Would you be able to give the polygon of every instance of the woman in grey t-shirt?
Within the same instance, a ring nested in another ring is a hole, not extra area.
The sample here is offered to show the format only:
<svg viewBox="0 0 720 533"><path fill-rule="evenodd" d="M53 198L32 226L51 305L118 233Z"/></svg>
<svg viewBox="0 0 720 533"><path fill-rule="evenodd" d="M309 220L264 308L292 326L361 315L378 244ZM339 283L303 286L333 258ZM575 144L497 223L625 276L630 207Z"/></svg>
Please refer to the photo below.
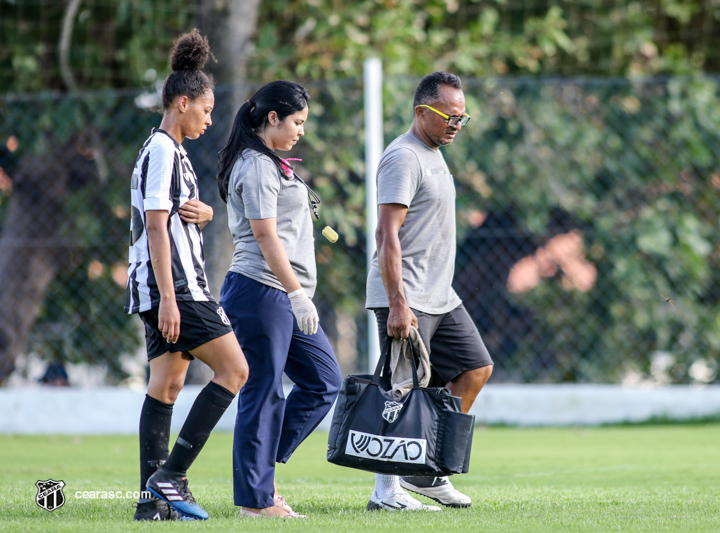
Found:
<svg viewBox="0 0 720 533"><path fill-rule="evenodd" d="M308 115L309 95L304 88L294 82L276 81L263 86L238 111L227 145L219 154L219 186L221 196L228 206L229 225L235 246L234 258L222 287L220 301L228 316L249 364L249 379L238 398L238 413L234 436L233 457L234 502L245 516L298 516L278 494L274 483L275 463L286 463L294 451L327 414L339 391L341 380L340 370L327 337L320 326L317 311L311 299L317 285L313 230L306 187L274 151L289 151L304 134L303 127ZM283 372L296 384L285 400L282 383Z"/></svg>

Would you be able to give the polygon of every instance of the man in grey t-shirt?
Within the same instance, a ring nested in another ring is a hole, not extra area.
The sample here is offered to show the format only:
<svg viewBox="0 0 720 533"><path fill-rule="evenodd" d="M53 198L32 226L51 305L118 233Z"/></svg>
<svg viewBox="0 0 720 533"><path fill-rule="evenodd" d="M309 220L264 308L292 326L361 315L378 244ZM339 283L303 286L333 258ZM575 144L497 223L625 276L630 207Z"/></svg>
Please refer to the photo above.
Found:
<svg viewBox="0 0 720 533"><path fill-rule="evenodd" d="M368 278L366 307L375 311L380 337L408 338L411 325L417 328L429 353L432 370L431 386L444 386L461 399L463 412L467 412L492 372L493 363L475 326L451 285L454 273L456 246L455 190L453 178L438 147L450 144L469 118L465 111L465 103L460 78L445 72L435 72L425 77L417 88L414 100L415 117L409 131L393 141L384 152L377 174L379 214L377 234L377 252L373 258ZM424 505L407 493L403 487L449 507L469 507L471 499L455 489L447 478L402 477L379 474L367 509L406 510L440 510L438 506Z"/></svg>

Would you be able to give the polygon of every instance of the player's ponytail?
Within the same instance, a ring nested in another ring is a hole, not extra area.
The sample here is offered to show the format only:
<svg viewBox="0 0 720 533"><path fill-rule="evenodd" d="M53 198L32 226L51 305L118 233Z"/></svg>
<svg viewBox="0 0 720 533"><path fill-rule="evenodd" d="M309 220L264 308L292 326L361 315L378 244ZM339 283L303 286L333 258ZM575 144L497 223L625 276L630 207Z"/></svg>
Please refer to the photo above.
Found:
<svg viewBox="0 0 720 533"><path fill-rule="evenodd" d="M163 109L168 109L178 97L187 96L191 101L214 89L214 82L211 76L201 70L212 55L207 37L201 36L196 28L189 33L181 35L175 42L170 55L170 63L173 71L164 83L162 94Z"/></svg>
<svg viewBox="0 0 720 533"><path fill-rule="evenodd" d="M280 121L284 121L287 117L308 107L310 97L306 89L297 83L281 80L268 83L256 92L237 112L227 144L218 155L218 185L221 198L227 203L229 181L235 162L245 149L250 148L268 156L277 166L282 177L286 176L281 158L273 151L268 148L259 134L263 132L268 124L268 114L272 111L276 112Z"/></svg>

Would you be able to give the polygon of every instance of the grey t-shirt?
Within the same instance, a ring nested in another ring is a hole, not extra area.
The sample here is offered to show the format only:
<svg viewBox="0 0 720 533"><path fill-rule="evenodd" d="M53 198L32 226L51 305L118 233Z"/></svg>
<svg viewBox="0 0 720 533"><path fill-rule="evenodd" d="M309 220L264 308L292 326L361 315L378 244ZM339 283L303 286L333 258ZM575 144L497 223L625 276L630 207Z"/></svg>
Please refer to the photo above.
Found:
<svg viewBox="0 0 720 533"><path fill-rule="evenodd" d="M285 179L273 161L268 156L247 148L234 164L228 187L228 221L235 246L235 250L230 270L274 288L285 291L281 283L267 264L251 229L250 220L277 218L277 233L283 245L295 275L309 297L314 295L317 280L314 246L313 228L308 201L307 188L295 178Z"/></svg>
<svg viewBox="0 0 720 533"><path fill-rule="evenodd" d="M394 140L386 149L382 157L377 174L378 204L401 204L408 207L407 215L399 231L399 237L402 253L402 271L404 292L409 307L430 314L444 314L459 306L462 302L452 287L456 250L455 188L453 178L440 151L429 147L409 132ZM389 303L378 265L377 253L374 254L368 276L366 308L388 307Z"/></svg>

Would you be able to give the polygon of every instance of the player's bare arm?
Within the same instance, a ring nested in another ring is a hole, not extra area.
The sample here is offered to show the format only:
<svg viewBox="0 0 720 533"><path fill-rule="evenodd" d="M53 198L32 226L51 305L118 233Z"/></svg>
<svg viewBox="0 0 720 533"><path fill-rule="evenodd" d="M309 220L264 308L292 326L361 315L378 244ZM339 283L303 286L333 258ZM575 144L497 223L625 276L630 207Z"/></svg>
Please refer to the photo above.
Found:
<svg viewBox="0 0 720 533"><path fill-rule="evenodd" d="M402 251L399 238L399 231L406 217L408 208L400 204L380 204L379 209L379 216L376 237L379 268L389 301L389 315L387 325L388 335L394 338L408 338L410 325L417 327L418 323L416 317L408 305L404 293L402 277Z"/></svg>
<svg viewBox="0 0 720 533"><path fill-rule="evenodd" d="M167 211L153 210L146 212L146 228L151 261L161 298L158 313L158 328L169 343L176 343L180 333L180 315L175 297L174 284L172 276L170 241L167 229L169 215Z"/></svg>
<svg viewBox="0 0 720 533"><path fill-rule="evenodd" d="M188 223L193 223L198 225L200 229L204 228L212 219L214 213L212 207L196 199L191 199L179 208L178 213L182 220Z"/></svg>

